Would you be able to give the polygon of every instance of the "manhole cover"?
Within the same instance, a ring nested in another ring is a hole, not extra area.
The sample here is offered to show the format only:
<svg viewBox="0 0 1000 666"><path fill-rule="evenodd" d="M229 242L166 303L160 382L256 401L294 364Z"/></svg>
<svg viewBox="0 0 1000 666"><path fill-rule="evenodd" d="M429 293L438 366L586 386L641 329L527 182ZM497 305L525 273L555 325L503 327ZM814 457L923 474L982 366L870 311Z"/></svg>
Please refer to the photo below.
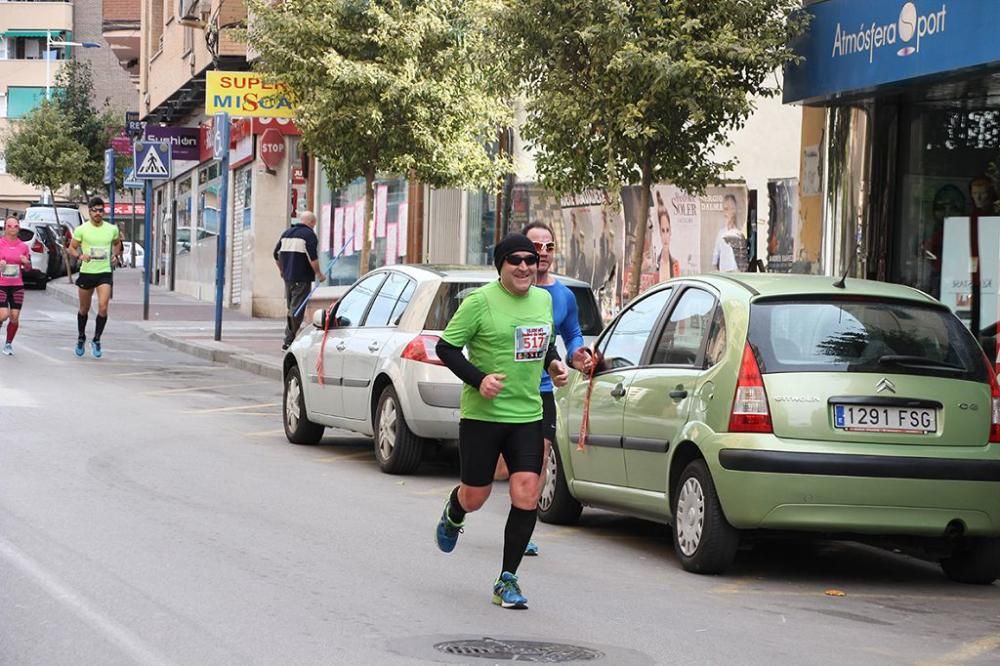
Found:
<svg viewBox="0 0 1000 666"><path fill-rule="evenodd" d="M434 644L436 650L451 655L486 659L540 663L561 663L602 659L605 655L600 651L584 647L558 643L520 640L503 640L486 637L479 639L453 640Z"/></svg>

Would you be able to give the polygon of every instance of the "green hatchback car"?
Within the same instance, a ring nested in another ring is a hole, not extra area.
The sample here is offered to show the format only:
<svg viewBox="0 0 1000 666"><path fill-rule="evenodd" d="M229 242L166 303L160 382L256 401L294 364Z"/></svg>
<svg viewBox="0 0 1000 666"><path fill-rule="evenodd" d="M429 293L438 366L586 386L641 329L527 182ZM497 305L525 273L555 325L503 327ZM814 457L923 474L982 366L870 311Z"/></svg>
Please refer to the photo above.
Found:
<svg viewBox="0 0 1000 666"><path fill-rule="evenodd" d="M714 274L663 282L628 304L594 344L599 363L592 379L576 373L557 394L558 435L547 462L549 472L540 503L540 518L548 523L574 523L586 504L672 525L674 547L684 569L702 574L722 574L733 562L742 530L791 530L861 538L885 537L922 546L938 557L948 578L986 585L1000 577L1000 389L993 368L972 335L948 309L925 294L904 286L850 279L837 284L832 277L765 274Z"/></svg>

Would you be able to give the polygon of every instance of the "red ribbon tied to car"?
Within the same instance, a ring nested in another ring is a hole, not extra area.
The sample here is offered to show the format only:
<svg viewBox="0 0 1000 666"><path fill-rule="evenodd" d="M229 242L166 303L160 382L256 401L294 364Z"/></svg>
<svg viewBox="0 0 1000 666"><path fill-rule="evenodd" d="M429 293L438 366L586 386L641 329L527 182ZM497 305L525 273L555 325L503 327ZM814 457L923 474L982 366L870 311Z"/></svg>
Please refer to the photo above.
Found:
<svg viewBox="0 0 1000 666"><path fill-rule="evenodd" d="M590 406L591 398L594 386L594 379L597 367L603 360L598 354L597 350L591 350L592 361L588 375L588 383L583 406L583 415L577 449L579 452L584 450L589 427Z"/></svg>

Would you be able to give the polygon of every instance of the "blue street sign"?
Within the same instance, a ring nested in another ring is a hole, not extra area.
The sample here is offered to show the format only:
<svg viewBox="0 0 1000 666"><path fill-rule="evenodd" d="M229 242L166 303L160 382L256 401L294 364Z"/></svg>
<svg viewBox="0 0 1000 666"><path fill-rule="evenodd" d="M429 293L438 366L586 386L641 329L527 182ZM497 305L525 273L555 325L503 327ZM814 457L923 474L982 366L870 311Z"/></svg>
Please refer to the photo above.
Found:
<svg viewBox="0 0 1000 666"><path fill-rule="evenodd" d="M169 179L171 175L171 153L169 144L165 143L144 141L136 141L133 145L133 155L135 168L134 177L139 180L150 180Z"/></svg>
<svg viewBox="0 0 1000 666"><path fill-rule="evenodd" d="M213 118L213 154L216 160L222 160L224 153L228 152L229 127L228 126L229 122L228 114L224 112L219 112Z"/></svg>
<svg viewBox="0 0 1000 666"><path fill-rule="evenodd" d="M104 169L103 184L110 185L114 181L115 161L115 154L113 149L107 149L104 153Z"/></svg>
<svg viewBox="0 0 1000 666"><path fill-rule="evenodd" d="M130 168L126 171L123 184L126 189L143 189L143 183L134 177L134 168Z"/></svg>

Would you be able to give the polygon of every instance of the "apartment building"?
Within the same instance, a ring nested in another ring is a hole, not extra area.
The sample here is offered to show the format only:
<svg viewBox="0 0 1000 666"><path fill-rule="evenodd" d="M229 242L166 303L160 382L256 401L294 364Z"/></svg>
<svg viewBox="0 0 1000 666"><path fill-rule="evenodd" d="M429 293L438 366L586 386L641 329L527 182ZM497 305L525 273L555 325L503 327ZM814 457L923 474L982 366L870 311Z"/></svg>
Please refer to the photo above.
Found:
<svg viewBox="0 0 1000 666"><path fill-rule="evenodd" d="M246 46L232 39L232 29L243 25L246 15L245 3L235 0L141 0L141 47L139 55L140 117L146 121L146 138L154 136L174 144L172 179L158 183L154 193L153 260L161 279L178 291L206 300L214 299L218 238L223 224L228 232L225 283L225 306L258 316L284 315L284 285L270 255L277 239L310 201L306 183L311 164L300 154L298 132L293 123L264 118L233 119L229 156L229 173L221 174L221 162L213 157L212 118L205 113L206 73L212 70L240 72L249 69ZM270 152L282 155L278 162L262 160L258 146L267 131ZM221 190L226 178L230 187L227 210L220 210Z"/></svg>
<svg viewBox="0 0 1000 666"><path fill-rule="evenodd" d="M21 1L17 2L0 2L0 138L9 130L11 122L23 116L35 107L55 78L59 64L72 55L72 47L49 47L49 41L72 41L74 8L71 2L45 2ZM5 160L0 156L0 208L22 209L39 198L39 191L8 174Z"/></svg>

